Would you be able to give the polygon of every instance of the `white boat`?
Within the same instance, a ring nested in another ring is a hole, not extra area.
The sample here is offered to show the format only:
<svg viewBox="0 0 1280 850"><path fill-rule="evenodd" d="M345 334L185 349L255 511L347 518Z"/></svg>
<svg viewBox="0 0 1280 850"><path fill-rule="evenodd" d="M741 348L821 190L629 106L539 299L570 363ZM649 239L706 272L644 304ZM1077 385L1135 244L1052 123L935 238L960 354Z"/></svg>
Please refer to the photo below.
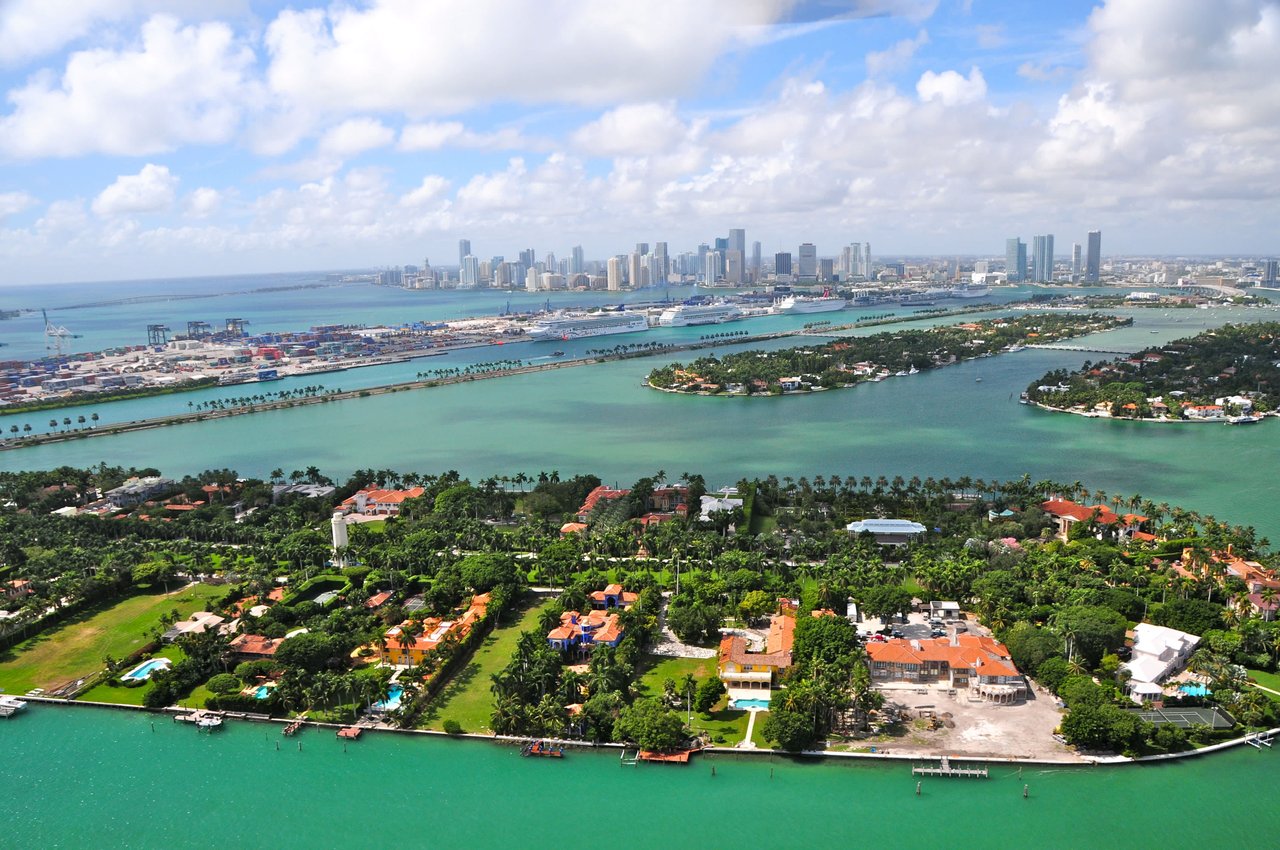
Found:
<svg viewBox="0 0 1280 850"><path fill-rule="evenodd" d="M535 341L576 339L590 337L647 331L649 327L646 317L641 313L626 311L602 311L591 313L560 313L537 320L527 328L527 335Z"/></svg>
<svg viewBox="0 0 1280 850"><path fill-rule="evenodd" d="M202 715L195 720L195 724L198 730L206 730L211 731L220 728L223 724L223 717L216 715Z"/></svg>
<svg viewBox="0 0 1280 850"><path fill-rule="evenodd" d="M848 306L844 298L838 296L824 295L822 296L790 296L778 302L775 309L780 313L804 314L829 312L843 310Z"/></svg>
<svg viewBox="0 0 1280 850"><path fill-rule="evenodd" d="M1263 417L1259 415L1242 415L1238 416L1230 417L1227 420L1227 424L1233 425L1248 424L1253 424L1262 421Z"/></svg>
<svg viewBox="0 0 1280 850"><path fill-rule="evenodd" d="M684 304L664 310L658 319L658 325L666 327L677 327L716 324L743 318L743 311L736 305L721 302L709 304L689 305Z"/></svg>
<svg viewBox="0 0 1280 850"><path fill-rule="evenodd" d="M949 292L950 297L965 299L983 297L989 295L990 289L986 284L962 284L951 289Z"/></svg>
<svg viewBox="0 0 1280 850"><path fill-rule="evenodd" d="M26 708L27 702L12 696L0 696L0 717L9 717Z"/></svg>

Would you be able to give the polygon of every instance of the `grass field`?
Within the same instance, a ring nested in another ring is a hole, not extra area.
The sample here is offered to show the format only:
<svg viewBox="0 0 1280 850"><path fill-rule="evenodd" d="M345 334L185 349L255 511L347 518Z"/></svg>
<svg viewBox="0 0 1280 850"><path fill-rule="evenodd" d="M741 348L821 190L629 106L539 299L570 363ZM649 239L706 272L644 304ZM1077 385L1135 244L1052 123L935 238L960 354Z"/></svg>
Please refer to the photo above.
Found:
<svg viewBox="0 0 1280 850"><path fill-rule="evenodd" d="M542 611L551 606L555 600L547 599L520 612L519 619L509 624L496 629L486 638L470 660L453 678L424 712L419 725L441 731L445 720L451 719L457 721L466 733L489 733L493 704L491 675L498 672L509 663L521 633L537 626Z"/></svg>
<svg viewBox="0 0 1280 850"><path fill-rule="evenodd" d="M700 681L717 674L716 658L694 659L647 656L636 687L642 697L660 697L663 693L663 682L669 678L679 682L684 675L691 674ZM733 746L744 739L749 723L749 712L727 709L727 699L723 698L715 710L708 714L694 713L692 724L695 731L708 733L716 744L722 746ZM761 712L752 735L758 746L767 746L760 736L760 728L767 714Z"/></svg>
<svg viewBox="0 0 1280 850"><path fill-rule="evenodd" d="M148 643L147 631L157 624L164 613L176 608L181 618L207 608L211 600L221 598L226 592L225 588L209 585L197 585L167 594L160 593L134 596L111 605L86 611L55 629L41 633L0 654L0 686L6 693L21 694L38 687L48 690L102 669L104 655L122 658ZM140 701L143 688L130 690L127 699Z"/></svg>
<svg viewBox="0 0 1280 850"><path fill-rule="evenodd" d="M1280 674L1253 669L1248 669L1247 676L1255 681L1264 688L1271 689L1268 691L1260 691L1275 701L1280 701L1280 695L1269 692L1274 691L1280 692Z"/></svg>

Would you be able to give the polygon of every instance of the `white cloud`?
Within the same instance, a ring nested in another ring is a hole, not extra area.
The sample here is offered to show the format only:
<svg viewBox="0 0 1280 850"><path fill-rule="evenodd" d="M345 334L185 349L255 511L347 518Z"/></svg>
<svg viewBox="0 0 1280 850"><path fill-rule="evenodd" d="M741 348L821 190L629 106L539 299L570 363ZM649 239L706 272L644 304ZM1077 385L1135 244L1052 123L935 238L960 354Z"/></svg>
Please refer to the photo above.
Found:
<svg viewBox="0 0 1280 850"><path fill-rule="evenodd" d="M908 66L912 58L920 48L930 43L927 31L921 29L914 38L900 40L890 47L883 51L875 51L868 53L865 60L869 75L876 75L896 71Z"/></svg>
<svg viewBox="0 0 1280 850"><path fill-rule="evenodd" d="M1067 67L1060 65L1055 65L1043 62L1026 61L1019 65L1017 73L1020 77L1037 82L1046 82L1062 78L1070 71Z"/></svg>
<svg viewBox="0 0 1280 850"><path fill-rule="evenodd" d="M993 49L1005 45L1007 41L1004 24L986 24L975 27L976 39L978 46L984 49Z"/></svg>
<svg viewBox="0 0 1280 850"><path fill-rule="evenodd" d="M156 16L143 24L140 44L120 50L96 49L72 53L60 80L47 73L35 75L25 86L7 93L15 109L0 118L0 150L21 158L80 155L93 152L126 155L143 155L169 150L181 144L209 144L230 141L239 124L243 101L253 94L246 78L254 59L251 49L237 41L230 28L221 22L182 27L174 18Z"/></svg>
<svg viewBox="0 0 1280 850"><path fill-rule="evenodd" d="M185 201L186 212L190 215L197 218L206 217L216 212L222 202L222 193L210 187L200 187L188 195Z"/></svg>
<svg viewBox="0 0 1280 850"><path fill-rule="evenodd" d="M322 153L342 157L349 157L374 149L388 145L395 139L395 131L378 120L370 118L355 118L346 121L332 128L321 137L318 147Z"/></svg>
<svg viewBox="0 0 1280 850"><path fill-rule="evenodd" d="M0 192L0 218L19 213L37 204L37 199L28 193L23 191Z"/></svg>
<svg viewBox="0 0 1280 850"><path fill-rule="evenodd" d="M673 103L666 102L624 105L605 113L598 119L583 126L573 133L571 141L575 147L593 156L626 156L662 153L669 150L686 137L689 131L677 115Z"/></svg>
<svg viewBox="0 0 1280 850"><path fill-rule="evenodd" d="M427 175L417 188L403 195L399 200L400 206L419 207L441 199L451 184L447 179L437 175Z"/></svg>
<svg viewBox="0 0 1280 850"><path fill-rule="evenodd" d="M336 5L327 10L284 11L268 26L264 40L270 55L269 85L278 96L313 110L396 111L418 116L456 111L497 99L522 103L610 104L621 101L671 96L694 86L718 55L739 42L742 26L775 22L787 4L780 0L616 0L604 4L595 0L437 0L372 0L365 9Z"/></svg>
<svg viewBox="0 0 1280 850"><path fill-rule="evenodd" d="M123 214L159 212L168 208L173 204L178 178L170 173L168 167L147 163L137 175L121 175L95 198L92 205L93 212L101 217Z"/></svg>
<svg viewBox="0 0 1280 850"><path fill-rule="evenodd" d="M981 100L986 96L987 88L985 80L979 68L972 66L967 77L953 70L948 70L938 73L931 71L924 72L918 81L916 87L919 98L923 101L938 101L946 105L975 102Z"/></svg>
<svg viewBox="0 0 1280 850"><path fill-rule="evenodd" d="M448 147L500 150L527 149L541 146L538 142L523 137L519 131L513 128L503 128L490 132L478 132L467 129L462 122L454 121L426 122L408 125L403 129L397 146L399 150L409 152L439 150Z"/></svg>

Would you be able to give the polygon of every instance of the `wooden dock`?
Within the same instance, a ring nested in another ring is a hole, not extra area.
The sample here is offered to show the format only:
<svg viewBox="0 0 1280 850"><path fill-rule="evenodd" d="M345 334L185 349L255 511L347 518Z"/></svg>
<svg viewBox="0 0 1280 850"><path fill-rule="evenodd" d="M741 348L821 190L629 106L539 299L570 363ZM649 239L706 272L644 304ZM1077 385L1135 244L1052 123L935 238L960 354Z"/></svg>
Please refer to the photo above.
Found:
<svg viewBox="0 0 1280 850"><path fill-rule="evenodd" d="M340 739L358 740L363 730L362 727L354 726L352 727L346 727L339 729L336 733L336 737Z"/></svg>
<svg viewBox="0 0 1280 850"><path fill-rule="evenodd" d="M660 752L644 750L640 750L637 757L640 761L677 764L688 764L691 754L698 752L701 748L692 748L673 752Z"/></svg>
<svg viewBox="0 0 1280 850"><path fill-rule="evenodd" d="M947 777L974 778L988 778L988 768L961 768L952 766L949 757L943 756L938 767L913 767L912 771L913 775L920 776Z"/></svg>

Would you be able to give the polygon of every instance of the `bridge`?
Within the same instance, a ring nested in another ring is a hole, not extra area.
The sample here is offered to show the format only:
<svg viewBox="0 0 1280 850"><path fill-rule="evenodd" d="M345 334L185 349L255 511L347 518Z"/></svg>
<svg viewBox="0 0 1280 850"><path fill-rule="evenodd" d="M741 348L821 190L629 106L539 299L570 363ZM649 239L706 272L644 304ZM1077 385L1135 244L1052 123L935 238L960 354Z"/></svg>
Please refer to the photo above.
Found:
<svg viewBox="0 0 1280 850"><path fill-rule="evenodd" d="M1083 346L1063 344L1029 344L1024 347L1028 348L1046 350L1068 351L1086 353L1094 353L1120 355L1131 355L1136 352L1100 348L1088 346Z"/></svg>

